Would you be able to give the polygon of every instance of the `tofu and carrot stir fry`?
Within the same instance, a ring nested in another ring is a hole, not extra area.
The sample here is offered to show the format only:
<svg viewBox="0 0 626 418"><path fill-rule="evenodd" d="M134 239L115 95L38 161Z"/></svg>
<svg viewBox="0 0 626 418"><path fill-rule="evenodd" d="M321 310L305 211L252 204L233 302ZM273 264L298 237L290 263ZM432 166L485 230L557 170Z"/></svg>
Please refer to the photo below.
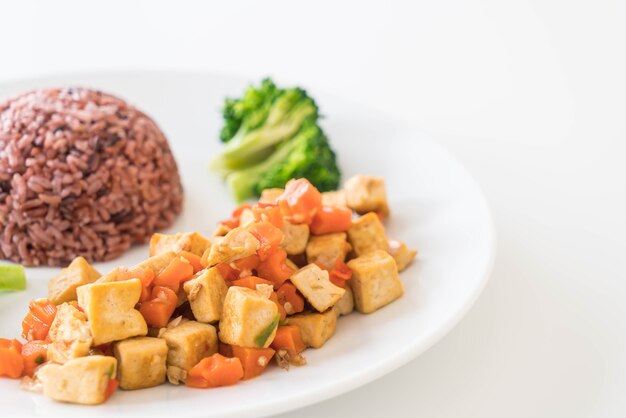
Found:
<svg viewBox="0 0 626 418"><path fill-rule="evenodd" d="M0 338L0 376L23 379L23 387L39 391L53 400L82 404L99 404L108 399L117 389L130 390L152 387L167 382L197 388L208 388L231 385L258 376L273 363L285 369L306 364L304 353L307 348L320 348L335 334L338 318L355 310L364 314L372 313L402 296L404 287L398 275L417 255L400 242L388 239L383 224L389 213L383 179L357 175L346 182L343 190L321 193L305 179L290 180L284 189L266 189L257 203L240 205L218 228L213 237L207 238L197 233L153 234L150 243L150 257L135 266L117 268L103 275L80 256L48 282L48 298L32 300L22 324L24 342Z"/></svg>

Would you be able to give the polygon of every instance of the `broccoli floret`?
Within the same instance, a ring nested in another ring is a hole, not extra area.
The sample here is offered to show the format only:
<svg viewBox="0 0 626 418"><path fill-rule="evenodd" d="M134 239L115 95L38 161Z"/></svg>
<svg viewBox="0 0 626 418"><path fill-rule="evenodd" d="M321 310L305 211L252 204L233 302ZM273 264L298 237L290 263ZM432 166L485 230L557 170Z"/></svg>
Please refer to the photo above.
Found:
<svg viewBox="0 0 626 418"><path fill-rule="evenodd" d="M313 99L309 97L305 91L299 88L278 89L271 80L265 79L259 88L249 88L240 100L227 99L223 113L225 121L220 137L222 141L227 143L225 149L212 163L212 167L216 170L226 174L232 171L249 167L265 159L276 147L279 143L290 138L298 131L305 120L310 119L315 121L318 117L318 109Z"/></svg>
<svg viewBox="0 0 626 418"><path fill-rule="evenodd" d="M306 121L302 127L292 139L283 143L264 161L252 167L229 174L226 179L228 185L233 193L236 200L240 201L257 196L266 188L282 188L287 181L293 178L306 178L321 191L335 190L338 186L340 181L340 172L336 159L336 155L330 147L327 137L318 125L311 121Z"/></svg>
<svg viewBox="0 0 626 418"><path fill-rule="evenodd" d="M264 79L258 87L250 86L241 99L226 99L223 111L225 124L220 133L220 140L226 144L222 153L212 162L211 167L225 176L227 182L238 202L259 195L264 188L283 187L290 178L306 178L321 191L337 189L340 179L340 173L335 154L331 148L328 139L318 124L319 113L316 103L303 89L297 88L280 89L269 79Z"/></svg>

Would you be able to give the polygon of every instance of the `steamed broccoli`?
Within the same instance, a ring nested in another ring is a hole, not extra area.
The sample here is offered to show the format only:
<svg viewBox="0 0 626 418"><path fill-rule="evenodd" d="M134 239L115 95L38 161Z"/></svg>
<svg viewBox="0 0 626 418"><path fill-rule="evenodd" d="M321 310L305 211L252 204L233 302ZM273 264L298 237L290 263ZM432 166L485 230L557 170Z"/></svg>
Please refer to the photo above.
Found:
<svg viewBox="0 0 626 418"><path fill-rule="evenodd" d="M249 87L241 99L227 99L223 111L225 123L220 134L221 141L226 143L225 149L212 163L212 167L226 176L227 183L238 201L260 195L262 189L274 187L283 187L289 179L299 177L305 177L321 191L333 190L339 185L340 175L335 154L330 147L328 140L318 124L318 109L313 99L301 88L280 89L269 79L265 79L258 88Z"/></svg>

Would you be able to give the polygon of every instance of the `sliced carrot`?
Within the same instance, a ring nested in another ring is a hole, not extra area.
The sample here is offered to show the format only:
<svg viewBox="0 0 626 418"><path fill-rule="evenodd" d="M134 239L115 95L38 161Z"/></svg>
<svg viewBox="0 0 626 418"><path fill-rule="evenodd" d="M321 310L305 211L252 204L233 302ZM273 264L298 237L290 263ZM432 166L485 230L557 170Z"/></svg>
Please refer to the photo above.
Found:
<svg viewBox="0 0 626 418"><path fill-rule="evenodd" d="M194 274L203 269L204 269L204 267L201 261L201 257L195 254L186 251L182 251L179 256L181 256L187 260L193 267L193 272Z"/></svg>
<svg viewBox="0 0 626 418"><path fill-rule="evenodd" d="M114 378L110 378L107 384L105 391L105 401L108 400L117 389L119 385L119 384L118 380Z"/></svg>
<svg viewBox="0 0 626 418"><path fill-rule="evenodd" d="M191 263L181 256L176 256L169 264L154 280L154 286L161 286L168 287L178 294L181 283L192 278L194 269Z"/></svg>
<svg viewBox="0 0 626 418"><path fill-rule="evenodd" d="M21 346L21 353L24 363L23 375L26 376L32 377L36 368L47 361L47 353L48 343L45 341L30 341Z"/></svg>
<svg viewBox="0 0 626 418"><path fill-rule="evenodd" d="M283 304L279 303L278 297L276 292L272 292L270 296L270 300L274 302L277 305L279 316L280 314L279 321L284 321L286 318L287 314Z"/></svg>
<svg viewBox="0 0 626 418"><path fill-rule="evenodd" d="M197 364L189 370L186 381L187 386L198 388L209 388L232 385L241 380L244 375L243 368L240 359L235 357L231 358L225 357L218 353L216 353L208 357L204 358Z"/></svg>
<svg viewBox="0 0 626 418"><path fill-rule="evenodd" d="M293 179L288 182L285 187L285 191L277 198L277 202L285 219L292 223L299 224L311 224L316 212L322 207L322 202L321 193L306 179L303 178L299 179Z"/></svg>
<svg viewBox="0 0 626 418"><path fill-rule="evenodd" d="M12 378L17 378L21 376L24 368L24 360L21 354L21 350L22 344L16 339L11 340L2 338L0 338L0 376Z"/></svg>
<svg viewBox="0 0 626 418"><path fill-rule="evenodd" d="M236 286L245 287L251 289L256 290L256 285L261 284L272 285L273 287L273 282L256 276L249 276L244 278L234 280L229 284Z"/></svg>
<svg viewBox="0 0 626 418"><path fill-rule="evenodd" d="M352 271L345 262L338 258L335 263L335 267L329 271L329 278L332 283L340 287L345 288L347 281L351 279L352 275Z"/></svg>
<svg viewBox="0 0 626 418"><path fill-rule="evenodd" d="M258 239L260 243L260 247L257 251L260 261L264 261L273 249L278 248L283 239L283 235L282 231L271 223L266 221L262 221L260 222L256 222L248 226L248 231Z"/></svg>
<svg viewBox="0 0 626 418"><path fill-rule="evenodd" d="M283 306L285 310L289 315L301 312L304 310L304 298L298 294L297 289L291 282L287 281L276 291L279 303Z"/></svg>
<svg viewBox="0 0 626 418"><path fill-rule="evenodd" d="M294 270L288 266L285 262L287 255L284 249L280 248L276 248L266 257L268 258L260 263L257 269L258 276L265 279L272 281L275 289L279 288L294 272Z"/></svg>
<svg viewBox="0 0 626 418"><path fill-rule="evenodd" d="M233 356L239 359L241 363L244 372L243 379L244 380L250 379L260 375L270 362L275 353L275 350L271 348L250 348L246 347L232 346L232 350Z"/></svg>
<svg viewBox="0 0 626 418"><path fill-rule="evenodd" d="M282 228L283 222L283 216L279 206L275 204L258 203L252 207L253 213L257 222L265 221L271 223L278 228Z"/></svg>
<svg viewBox="0 0 626 418"><path fill-rule="evenodd" d="M238 279L243 276L252 275L258 266L260 261L258 255L254 254L253 255L243 258L230 263L221 263L216 266L221 275L226 281L230 281Z"/></svg>
<svg viewBox="0 0 626 418"><path fill-rule="evenodd" d="M245 203L240 205L232 212L231 217L227 219L220 222L221 223L227 226L232 229L238 227L240 223L240 216L244 209L252 207L250 206L252 205Z"/></svg>
<svg viewBox="0 0 626 418"><path fill-rule="evenodd" d="M302 352L306 347L302 340L299 327L292 325L286 325L277 327L276 335L270 346L276 350L286 350L290 356L296 356Z"/></svg>
<svg viewBox="0 0 626 418"><path fill-rule="evenodd" d="M166 326L170 319L176 307L178 300L176 293L168 287L160 286L156 286L152 289L151 299L142 303L139 310L149 326L157 327L161 328Z"/></svg>
<svg viewBox="0 0 626 418"><path fill-rule="evenodd" d="M350 209L341 207L330 207L324 206L319 210L317 211L310 226L310 230L313 235L320 235L347 231L350 227L352 222L352 212Z"/></svg>
<svg viewBox="0 0 626 418"><path fill-rule="evenodd" d="M22 337L28 341L45 339L56 314L56 306L46 299L46 298L33 300L29 303L29 310L22 322Z"/></svg>

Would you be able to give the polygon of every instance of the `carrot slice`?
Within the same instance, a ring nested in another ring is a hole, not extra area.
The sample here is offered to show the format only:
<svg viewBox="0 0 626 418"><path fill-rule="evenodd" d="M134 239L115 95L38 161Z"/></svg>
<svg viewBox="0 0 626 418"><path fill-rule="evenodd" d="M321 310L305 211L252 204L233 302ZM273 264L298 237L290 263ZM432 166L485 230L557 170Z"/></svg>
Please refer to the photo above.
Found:
<svg viewBox="0 0 626 418"><path fill-rule="evenodd" d="M189 370L186 381L187 386L198 388L209 388L232 385L241 380L244 375L243 368L240 359L235 357L231 358L225 357L218 353L216 353L208 357L204 358L197 364Z"/></svg>
<svg viewBox="0 0 626 418"><path fill-rule="evenodd" d="M306 179L302 178L300 179L293 179L288 182L282 195L277 198L277 202L286 220L292 223L301 224L311 224L316 212L322 207L322 202L321 193Z"/></svg>
<svg viewBox="0 0 626 418"><path fill-rule="evenodd" d="M260 243L260 247L257 251L260 261L264 261L273 249L278 248L283 239L283 235L282 231L271 223L266 221L253 223L248 227L248 231L258 239Z"/></svg>
<svg viewBox="0 0 626 418"><path fill-rule="evenodd" d="M181 283L192 278L194 269L191 263L181 256L176 256L169 264L154 280L154 285L168 287L176 293L178 293Z"/></svg>
<svg viewBox="0 0 626 418"><path fill-rule="evenodd" d="M279 303L278 297L276 292L272 292L270 296L270 300L274 302L277 305L279 316L280 314L279 321L283 321L285 320L287 315L286 311L284 307L281 303Z"/></svg>
<svg viewBox="0 0 626 418"><path fill-rule="evenodd" d="M45 339L56 314L56 306L46 299L40 299L32 300L29 304L29 310L22 322L22 337L28 341Z"/></svg>
<svg viewBox="0 0 626 418"><path fill-rule="evenodd" d="M335 263L335 267L329 271L329 280L335 285L340 287L345 288L347 281L351 279L352 275L352 271L345 262L338 258Z"/></svg>
<svg viewBox="0 0 626 418"><path fill-rule="evenodd" d="M152 291L151 295L152 299L142 303L139 310L148 325L161 328L166 326L170 319L176 307L178 300L176 293L168 287L160 286L155 286Z"/></svg>
<svg viewBox="0 0 626 418"><path fill-rule="evenodd" d="M282 349L287 351L290 356L296 356L303 351L306 347L302 340L299 327L292 325L286 325L284 326L279 326L276 332L276 336L270 346L276 350Z"/></svg>
<svg viewBox="0 0 626 418"><path fill-rule="evenodd" d="M181 256L187 260L193 267L193 272L194 274L203 269L204 269L204 267L201 261L201 257L195 254L186 251L182 251L179 256Z"/></svg>
<svg viewBox="0 0 626 418"><path fill-rule="evenodd" d="M282 228L283 222L283 216L281 211L278 205L273 204L261 203L257 203L252 209L256 221L260 222L263 221L269 222L278 228Z"/></svg>
<svg viewBox="0 0 626 418"><path fill-rule="evenodd" d="M119 385L119 384L118 380L114 378L110 378L107 384L105 391L105 401L108 400L117 389Z"/></svg>
<svg viewBox="0 0 626 418"><path fill-rule="evenodd" d="M260 260L258 255L255 254L235 261L230 263L221 263L216 266L221 275L226 281L230 281L238 279L242 276L252 275L258 266Z"/></svg>
<svg viewBox="0 0 626 418"><path fill-rule="evenodd" d="M48 343L44 341L30 341L21 346L21 354L24 364L23 375L26 376L32 377L36 368L47 361L47 353Z"/></svg>
<svg viewBox="0 0 626 418"><path fill-rule="evenodd" d="M319 210L316 213L310 226L310 230L313 235L320 235L347 231L350 227L352 222L352 212L349 208L335 207L328 207L324 206Z"/></svg>
<svg viewBox="0 0 626 418"><path fill-rule="evenodd" d="M0 338L0 376L12 378L17 378L21 376L24 368L24 361L21 355L21 350L22 344L16 339L11 340L2 338Z"/></svg>
<svg viewBox="0 0 626 418"><path fill-rule="evenodd" d="M304 298L298 294L297 289L290 281L287 281L276 291L279 303L279 304L283 306L287 314L291 315L297 313L304 311Z"/></svg>
<svg viewBox="0 0 626 418"><path fill-rule="evenodd" d="M244 373L243 380L251 379L261 374L266 367L270 362L275 353L275 350L271 348L252 348L235 346L231 346L233 355L240 360Z"/></svg>
<svg viewBox="0 0 626 418"><path fill-rule="evenodd" d="M273 287L273 282L256 276L249 276L244 278L234 280L229 284L236 286L245 287L256 291L256 286L260 284L272 285Z"/></svg>
<svg viewBox="0 0 626 418"><path fill-rule="evenodd" d="M288 266L285 262L287 255L284 249L280 248L276 248L267 256L266 260L262 261L257 268L257 272L260 277L272 281L276 290L278 288L294 273L294 270Z"/></svg>

